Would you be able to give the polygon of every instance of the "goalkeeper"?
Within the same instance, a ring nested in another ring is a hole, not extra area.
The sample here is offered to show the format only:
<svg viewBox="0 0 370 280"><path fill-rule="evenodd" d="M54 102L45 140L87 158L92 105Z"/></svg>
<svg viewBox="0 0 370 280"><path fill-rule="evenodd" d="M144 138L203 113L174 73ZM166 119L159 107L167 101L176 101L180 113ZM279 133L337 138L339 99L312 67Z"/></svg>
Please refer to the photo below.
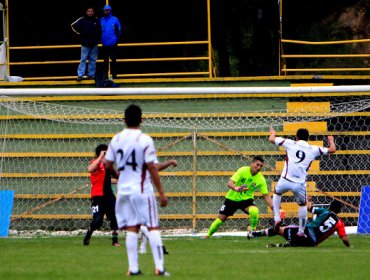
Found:
<svg viewBox="0 0 370 280"><path fill-rule="evenodd" d="M250 228L249 230L256 230L258 223L258 214L259 210L254 202L254 192L259 190L262 194L266 202L271 209L273 204L268 190L265 178L260 172L264 163L264 158L255 155L250 166L244 166L238 169L231 177L227 185L230 190L226 194L224 203L220 209L218 217L211 225L205 238L211 237L227 219L228 217L233 215L238 209L249 215Z"/></svg>

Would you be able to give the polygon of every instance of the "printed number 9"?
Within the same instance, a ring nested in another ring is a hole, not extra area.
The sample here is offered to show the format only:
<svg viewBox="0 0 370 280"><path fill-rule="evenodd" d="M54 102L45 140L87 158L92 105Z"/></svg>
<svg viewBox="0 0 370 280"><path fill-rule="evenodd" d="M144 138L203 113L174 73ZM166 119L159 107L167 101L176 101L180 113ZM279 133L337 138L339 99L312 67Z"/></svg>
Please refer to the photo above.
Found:
<svg viewBox="0 0 370 280"><path fill-rule="evenodd" d="M299 161L295 163L299 163L302 162L305 158L305 153L303 151L299 150L296 152L296 156L299 160Z"/></svg>

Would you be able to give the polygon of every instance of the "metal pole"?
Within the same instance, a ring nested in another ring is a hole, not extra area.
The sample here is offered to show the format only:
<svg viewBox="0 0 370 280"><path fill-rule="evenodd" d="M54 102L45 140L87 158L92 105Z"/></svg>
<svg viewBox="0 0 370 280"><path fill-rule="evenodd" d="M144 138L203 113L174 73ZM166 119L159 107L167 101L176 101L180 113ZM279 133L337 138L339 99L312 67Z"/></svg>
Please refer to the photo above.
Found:
<svg viewBox="0 0 370 280"><path fill-rule="evenodd" d="M10 67L9 60L10 62L9 49L9 15L8 10L9 12L8 4L8 0L6 0L5 3L5 24L6 25L5 29L6 31L4 35L4 39L6 50L6 73L7 77L9 75L10 77Z"/></svg>
<svg viewBox="0 0 370 280"><path fill-rule="evenodd" d="M283 53L282 44L282 31L283 33L282 24L282 1L284 0L278 0L279 8L279 62L278 60L279 68L279 76L281 76L282 75L281 64L282 57L281 57Z"/></svg>
<svg viewBox="0 0 370 280"><path fill-rule="evenodd" d="M192 228L194 232L196 228L197 215L196 202L197 191L196 187L197 173L197 142L196 144L197 133L195 130L192 135L193 149L193 163L192 186L192 217L193 215L192 222Z"/></svg>
<svg viewBox="0 0 370 280"><path fill-rule="evenodd" d="M209 70L209 78L212 78L212 71L213 67L212 62L212 52L211 35L211 19L210 4L210 0L207 0L207 21L208 39L208 52Z"/></svg>

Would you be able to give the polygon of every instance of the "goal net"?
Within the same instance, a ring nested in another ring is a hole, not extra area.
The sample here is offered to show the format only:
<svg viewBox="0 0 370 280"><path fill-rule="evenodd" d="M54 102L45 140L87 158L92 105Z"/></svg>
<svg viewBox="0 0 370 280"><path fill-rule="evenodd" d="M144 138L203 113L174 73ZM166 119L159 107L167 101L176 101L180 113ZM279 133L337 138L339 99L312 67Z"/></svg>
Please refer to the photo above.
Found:
<svg viewBox="0 0 370 280"><path fill-rule="evenodd" d="M155 95L73 96L16 97L2 96L0 104L1 115L0 190L15 190L15 196L11 226L13 230L73 230L86 228L91 220L90 199L90 185L87 167L97 144L108 143L113 135L123 129L123 111L131 102L140 105L144 113L143 131L153 137L160 162L176 158L179 167L168 169L160 173L164 188L169 198L169 207L159 209L162 227L166 229L189 229L199 231L205 230L217 216L227 190L227 181L239 167L249 165L253 156L258 155L266 159L262 171L267 181L271 194L283 167L285 152L268 142L269 127L273 126L279 136L294 138L297 128L303 127L310 129L310 143L328 146L326 135L333 135L337 146L337 153L314 160L309 173L308 182L308 193L314 204L328 205L333 198L342 201L344 205L342 217L348 227L357 225L361 186L370 185L370 166L369 128L370 100L368 92L350 93L251 94ZM221 230L229 231L247 229L248 215L238 211L224 225ZM272 225L272 213L258 192L255 198L260 213L259 228ZM298 208L291 194L285 194L281 206L286 210L288 222L296 222ZM106 222L102 228L108 228Z"/></svg>

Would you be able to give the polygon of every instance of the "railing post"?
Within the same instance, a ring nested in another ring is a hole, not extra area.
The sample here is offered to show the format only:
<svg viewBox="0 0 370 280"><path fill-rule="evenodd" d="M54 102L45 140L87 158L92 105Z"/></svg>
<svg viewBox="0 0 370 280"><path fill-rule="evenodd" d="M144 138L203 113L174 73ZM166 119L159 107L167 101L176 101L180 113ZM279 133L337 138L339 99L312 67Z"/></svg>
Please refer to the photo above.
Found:
<svg viewBox="0 0 370 280"><path fill-rule="evenodd" d="M210 0L207 0L207 23L208 41L208 67L209 74L209 78L212 78L213 76L213 68L212 57L212 53L211 34L211 17L210 4Z"/></svg>
<svg viewBox="0 0 370 280"><path fill-rule="evenodd" d="M196 185L197 175L197 133L195 129L192 134L192 158L193 162L192 167L192 217L193 215L192 222L192 230L194 231L196 230L197 216L197 207L196 203L197 189Z"/></svg>

